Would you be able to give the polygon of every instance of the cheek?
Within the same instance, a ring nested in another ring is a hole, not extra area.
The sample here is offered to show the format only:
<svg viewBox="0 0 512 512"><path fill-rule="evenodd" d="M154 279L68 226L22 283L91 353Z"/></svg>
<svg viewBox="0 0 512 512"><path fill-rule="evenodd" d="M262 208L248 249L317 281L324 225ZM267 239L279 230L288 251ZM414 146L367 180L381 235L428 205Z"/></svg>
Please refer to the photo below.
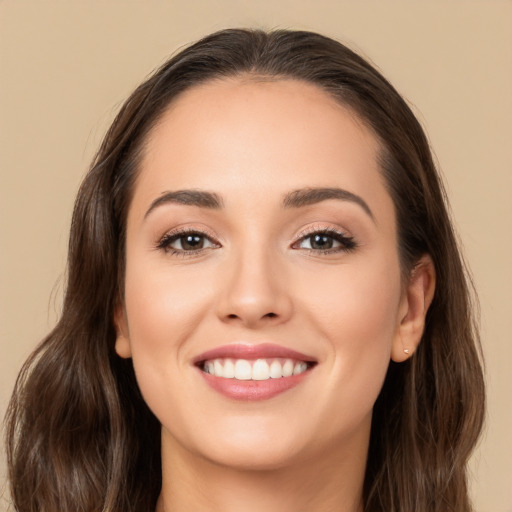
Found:
<svg viewBox="0 0 512 512"><path fill-rule="evenodd" d="M394 265L377 267L368 265L363 268L348 265L336 271L317 275L314 286L307 282L300 283L304 290L298 294L304 298L303 304L311 313L312 318L316 318L318 325L335 344L349 347L353 346L362 349L376 345L385 340L390 341L396 325L400 295L400 276L398 270Z"/></svg>
<svg viewBox="0 0 512 512"><path fill-rule="evenodd" d="M186 369L189 363L190 351L187 342L193 335L206 311L207 295L197 290L199 282L185 270L170 272L168 265L153 262L147 266L140 260L127 265L126 277L125 300L132 360L139 389L145 401L163 426L172 426L173 432L187 433L191 427L187 412L190 408L190 376ZM195 402L199 409L206 406L199 399Z"/></svg>
<svg viewBox="0 0 512 512"><path fill-rule="evenodd" d="M362 417L370 412L380 391L389 365L392 345L399 324L398 311L401 296L400 273L397 265L380 263L379 265L351 266L342 267L336 272L331 272L313 286L307 283L302 283L302 310L310 315L309 322L320 335L326 349L330 375L326 385L329 392L323 396L334 398L331 407L350 407L354 412L356 417Z"/></svg>
<svg viewBox="0 0 512 512"><path fill-rule="evenodd" d="M182 370L189 364L190 351L187 344L208 309L209 299L206 289L197 289L201 281L185 269L178 271L170 271L167 261L158 262L135 258L127 264L125 287L125 302L132 359L140 390L149 406L159 418L158 411L172 411L170 404L177 406L180 399L185 394L187 382L177 376L183 374Z"/></svg>
<svg viewBox="0 0 512 512"><path fill-rule="evenodd" d="M165 261L163 265L159 263L148 268L136 264L127 268L126 281L126 308L129 321L129 333L134 355L146 355L156 359L169 355L169 348L178 349L197 324L199 318L203 316L209 294L206 289L198 289L199 282L187 270L170 272L165 267Z"/></svg>

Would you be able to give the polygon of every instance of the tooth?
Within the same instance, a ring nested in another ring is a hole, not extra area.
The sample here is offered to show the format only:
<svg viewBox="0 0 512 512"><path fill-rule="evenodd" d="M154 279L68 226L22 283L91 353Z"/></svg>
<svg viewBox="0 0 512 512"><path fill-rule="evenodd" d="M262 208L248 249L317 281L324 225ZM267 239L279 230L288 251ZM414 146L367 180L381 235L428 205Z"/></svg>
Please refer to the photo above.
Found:
<svg viewBox="0 0 512 512"><path fill-rule="evenodd" d="M224 363L224 368L223 372L224 374L224 378L234 378L235 376L235 367L231 359L226 359Z"/></svg>
<svg viewBox="0 0 512 512"><path fill-rule="evenodd" d="M268 364L266 360L262 359L259 359L254 362L252 369L252 380L266 380L270 378L270 369Z"/></svg>
<svg viewBox="0 0 512 512"><path fill-rule="evenodd" d="M296 362L293 372L294 376L295 375L302 373L306 370L307 366L305 362L298 362L297 364Z"/></svg>
<svg viewBox="0 0 512 512"><path fill-rule="evenodd" d="M239 380L251 380L252 375L252 371L251 364L246 360L237 360L235 364L235 378Z"/></svg>
<svg viewBox="0 0 512 512"><path fill-rule="evenodd" d="M270 377L273 378L281 378L282 376L282 367L281 363L277 360L275 360L271 363L270 368Z"/></svg>
<svg viewBox="0 0 512 512"><path fill-rule="evenodd" d="M221 360L214 360L214 373L216 377L223 377L223 367L220 361Z"/></svg>
<svg viewBox="0 0 512 512"><path fill-rule="evenodd" d="M287 359L284 364L282 369L282 373L283 377L288 377L292 375L293 374L294 366L294 365L292 361L293 360Z"/></svg>
<svg viewBox="0 0 512 512"><path fill-rule="evenodd" d="M282 367L282 376L284 377L288 377L292 375L293 375L294 365L293 361L288 359L284 363Z"/></svg>
<svg viewBox="0 0 512 512"><path fill-rule="evenodd" d="M300 374L306 371L308 367L306 363L302 361L296 362L291 359L273 359L269 365L269 360L263 359L259 359L252 361L241 359L234 361L231 359L214 359L204 363L204 371L217 377L230 378L234 378L240 380L251 380L260 381L275 378L287 377Z"/></svg>

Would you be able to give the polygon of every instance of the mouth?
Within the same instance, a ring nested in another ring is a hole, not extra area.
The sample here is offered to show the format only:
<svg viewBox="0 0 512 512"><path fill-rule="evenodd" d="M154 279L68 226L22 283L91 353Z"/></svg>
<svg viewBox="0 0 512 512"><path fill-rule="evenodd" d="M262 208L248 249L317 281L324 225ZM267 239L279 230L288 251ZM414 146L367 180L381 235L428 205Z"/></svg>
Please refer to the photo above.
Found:
<svg viewBox="0 0 512 512"><path fill-rule="evenodd" d="M280 379L302 374L314 366L314 362L286 358L258 359L244 359L217 358L204 361L197 365L205 373L218 377L238 380L243 381L263 381L271 379Z"/></svg>
<svg viewBox="0 0 512 512"><path fill-rule="evenodd" d="M223 346L204 353L194 359L194 363L203 378L211 388L229 398L241 400L260 400L270 398L296 386L305 379L318 362L314 358L286 348L271 344L253 345L237 344Z"/></svg>

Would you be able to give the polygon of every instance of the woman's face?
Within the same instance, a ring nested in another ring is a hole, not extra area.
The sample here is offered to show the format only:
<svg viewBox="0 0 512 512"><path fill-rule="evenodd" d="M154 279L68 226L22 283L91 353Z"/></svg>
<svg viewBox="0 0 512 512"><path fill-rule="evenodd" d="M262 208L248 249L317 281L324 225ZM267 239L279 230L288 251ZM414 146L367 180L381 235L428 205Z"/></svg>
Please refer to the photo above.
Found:
<svg viewBox="0 0 512 512"><path fill-rule="evenodd" d="M393 351L401 350L400 325L407 311L407 296L402 293L393 203L385 187L377 162L378 142L354 114L314 85L291 80L229 80L211 82L188 90L175 101L149 136L127 220L125 302L115 319L118 331L116 350L123 357L132 357L139 386L147 403L163 426L163 453L186 454L241 468L273 468L335 454L366 454L373 405L378 395Z"/></svg>

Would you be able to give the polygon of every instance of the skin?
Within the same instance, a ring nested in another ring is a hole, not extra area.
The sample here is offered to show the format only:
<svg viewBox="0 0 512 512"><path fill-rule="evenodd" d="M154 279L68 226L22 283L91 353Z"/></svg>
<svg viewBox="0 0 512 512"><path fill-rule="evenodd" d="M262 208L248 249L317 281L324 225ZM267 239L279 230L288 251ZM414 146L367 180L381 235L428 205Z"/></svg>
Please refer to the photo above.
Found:
<svg viewBox="0 0 512 512"><path fill-rule="evenodd" d="M362 490L373 406L384 380L390 358L400 362L412 355L420 340L435 281L431 259L425 256L405 283L401 278L393 202L388 194L377 163L378 141L356 116L316 86L292 80L255 80L248 77L212 82L188 90L173 103L149 136L127 220L125 297L115 316L118 335L115 349L121 357L132 358L143 397L162 424L163 485L157 511L331 511L362 512ZM251 402L229 399L207 386L191 360L203 352L222 345L241 342L255 344L270 342L311 355L319 362L300 385L268 400ZM371 210L371 215L356 201L332 199L297 208L283 208L283 197L295 189L336 186L360 197ZM165 202L146 212L166 192L186 189L215 192L224 204L218 209ZM162 238L180 228L206 234L202 251L184 251L179 238L171 246L178 254L160 247ZM312 248L310 234L332 229L352 238L355 246L348 251L340 242L327 252Z"/></svg>

